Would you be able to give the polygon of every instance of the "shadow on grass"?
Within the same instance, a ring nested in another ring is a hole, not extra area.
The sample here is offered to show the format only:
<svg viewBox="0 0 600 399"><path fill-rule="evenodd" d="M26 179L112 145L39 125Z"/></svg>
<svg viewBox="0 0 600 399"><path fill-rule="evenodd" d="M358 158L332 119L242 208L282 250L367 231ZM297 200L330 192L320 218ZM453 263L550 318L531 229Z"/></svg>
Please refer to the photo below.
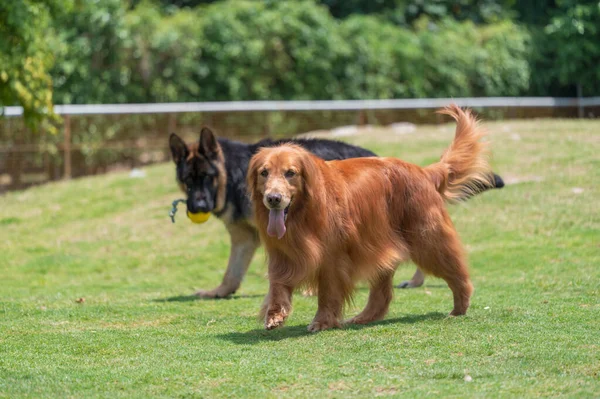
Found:
<svg viewBox="0 0 600 399"><path fill-rule="evenodd" d="M447 313L437 312L431 312L426 314L414 315L410 315L388 319L385 319L380 321L367 324L349 324L344 327L344 329L351 330L358 330L372 327L377 326L381 326L393 324L412 324L432 320L439 320L444 319L448 317Z"/></svg>
<svg viewBox="0 0 600 399"><path fill-rule="evenodd" d="M182 302L205 301L232 300L236 299L253 298L264 298L265 294L241 295L233 295L223 298L204 298L191 294L193 295L182 295L156 299L152 300L154 302ZM447 285L427 285L426 288L447 288ZM369 291L369 287L360 287L355 290L358 291ZM407 290L407 288L401 288L395 287L398 291ZM308 296L311 297L317 297L316 296ZM378 323L374 323L375 326Z"/></svg>
<svg viewBox="0 0 600 399"><path fill-rule="evenodd" d="M418 290L418 289L422 290L427 289L441 289L448 288L448 286L443 284L427 284L420 287L416 287L412 288L408 287L400 287L400 283L393 286L395 290L400 291Z"/></svg>
<svg viewBox="0 0 600 399"><path fill-rule="evenodd" d="M154 299L151 301L156 302L164 303L167 302L181 302L204 301L232 300L250 298L263 298L265 295L255 294L253 295L235 295L229 296L225 298L204 298L194 295L182 295L169 297L165 298Z"/></svg>
<svg viewBox="0 0 600 399"><path fill-rule="evenodd" d="M294 338L298 338L315 334L307 331L307 324L298 326L284 327L270 331L262 329L256 329L245 332L234 332L216 335L217 338L237 344L242 345L252 345L267 341L279 341ZM431 320L440 320L446 318L446 314L438 312L432 312L427 314L417 315L411 315L383 320L364 325L353 324L344 326L341 330L358 330L378 326L394 324L411 324Z"/></svg>

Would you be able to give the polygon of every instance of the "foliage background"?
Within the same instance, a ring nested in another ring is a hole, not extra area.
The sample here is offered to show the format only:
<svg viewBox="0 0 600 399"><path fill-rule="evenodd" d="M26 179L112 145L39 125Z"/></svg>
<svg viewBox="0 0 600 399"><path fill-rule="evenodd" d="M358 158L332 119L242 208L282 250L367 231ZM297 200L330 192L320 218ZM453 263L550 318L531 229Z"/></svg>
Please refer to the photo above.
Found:
<svg viewBox="0 0 600 399"><path fill-rule="evenodd" d="M0 105L22 105L32 126L52 114L52 103L65 104L287 99L341 99L484 96L575 96L579 84L583 95L597 95L600 87L600 1L538 0L527 2L508 0L299 0L295 1L253 0L132 0L4 1L0 3Z"/></svg>

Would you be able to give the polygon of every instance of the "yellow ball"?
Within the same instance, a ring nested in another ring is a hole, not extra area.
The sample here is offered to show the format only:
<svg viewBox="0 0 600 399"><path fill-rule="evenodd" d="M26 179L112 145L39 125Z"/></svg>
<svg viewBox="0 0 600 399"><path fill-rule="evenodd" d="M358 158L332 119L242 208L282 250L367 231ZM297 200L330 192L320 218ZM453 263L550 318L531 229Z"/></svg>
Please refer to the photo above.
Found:
<svg viewBox="0 0 600 399"><path fill-rule="evenodd" d="M209 219L210 215L210 213L205 213L201 212L197 213L191 213L187 210L187 215L190 220L194 223L196 223L200 224L205 222Z"/></svg>

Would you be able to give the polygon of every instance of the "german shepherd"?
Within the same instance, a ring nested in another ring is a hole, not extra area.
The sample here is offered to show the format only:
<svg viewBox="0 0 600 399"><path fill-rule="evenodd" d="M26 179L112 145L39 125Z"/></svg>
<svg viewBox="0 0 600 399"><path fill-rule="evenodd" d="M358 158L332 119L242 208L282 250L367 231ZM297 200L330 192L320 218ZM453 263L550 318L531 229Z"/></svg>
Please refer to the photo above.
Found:
<svg viewBox="0 0 600 399"><path fill-rule="evenodd" d="M251 145L222 138L217 139L209 128L205 127L201 129L199 140L188 145L173 132L170 137L169 144L176 167L176 177L180 188L187 196L187 208L191 213L210 212L224 223L230 235L231 249L227 269L221 284L215 289L197 291L196 295L203 298L224 298L234 293L239 287L246 273L253 256L260 243L259 235L254 222L252 208L246 187L246 175L250 159L263 147L271 147L286 143L296 144L325 160L340 160L344 159L377 156L372 151L338 141L319 139L305 139L263 140ZM418 268L412 280L399 284L399 288L417 287L423 284L424 277ZM495 187L500 188L504 186L502 179L494 174ZM480 185L479 191L484 191L492 187ZM466 197L473 193L464 193Z"/></svg>
<svg viewBox="0 0 600 399"><path fill-rule="evenodd" d="M318 292L318 310L307 330L314 332L341 326L344 304L350 302L357 280L367 280L370 284L370 295L365 309L347 323L364 324L383 319L387 312L393 295L392 282L397 265L410 259L423 270L444 279L453 293L454 305L451 316L466 315L473 289L470 279L464 250L446 208L446 202L463 198L465 192L477 192L480 185L491 186L493 182L487 158L487 145L481 142L484 132L470 112L453 105L441 111L457 120L456 137L437 163L422 167L394 158L357 158L327 162L293 143L262 149L250 160L247 181L257 226L268 257L268 274L270 285L262 310L267 331L281 326L291 312L292 294L296 287L304 285Z"/></svg>

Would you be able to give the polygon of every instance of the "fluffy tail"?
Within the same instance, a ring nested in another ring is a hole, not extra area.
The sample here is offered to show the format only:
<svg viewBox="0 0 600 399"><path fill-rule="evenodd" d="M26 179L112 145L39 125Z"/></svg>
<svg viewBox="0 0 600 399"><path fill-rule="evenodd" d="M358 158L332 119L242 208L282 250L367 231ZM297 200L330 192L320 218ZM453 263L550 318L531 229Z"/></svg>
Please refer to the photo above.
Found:
<svg viewBox="0 0 600 399"><path fill-rule="evenodd" d="M485 135L485 131L478 123L476 119L469 110L465 111L453 104L437 112L448 115L455 119L457 124L454 140L442 156L439 162L425 168L426 173L430 176L438 191L447 201L458 201L480 192L482 187L494 187L493 175L487 160L488 153L487 144L480 141Z"/></svg>

